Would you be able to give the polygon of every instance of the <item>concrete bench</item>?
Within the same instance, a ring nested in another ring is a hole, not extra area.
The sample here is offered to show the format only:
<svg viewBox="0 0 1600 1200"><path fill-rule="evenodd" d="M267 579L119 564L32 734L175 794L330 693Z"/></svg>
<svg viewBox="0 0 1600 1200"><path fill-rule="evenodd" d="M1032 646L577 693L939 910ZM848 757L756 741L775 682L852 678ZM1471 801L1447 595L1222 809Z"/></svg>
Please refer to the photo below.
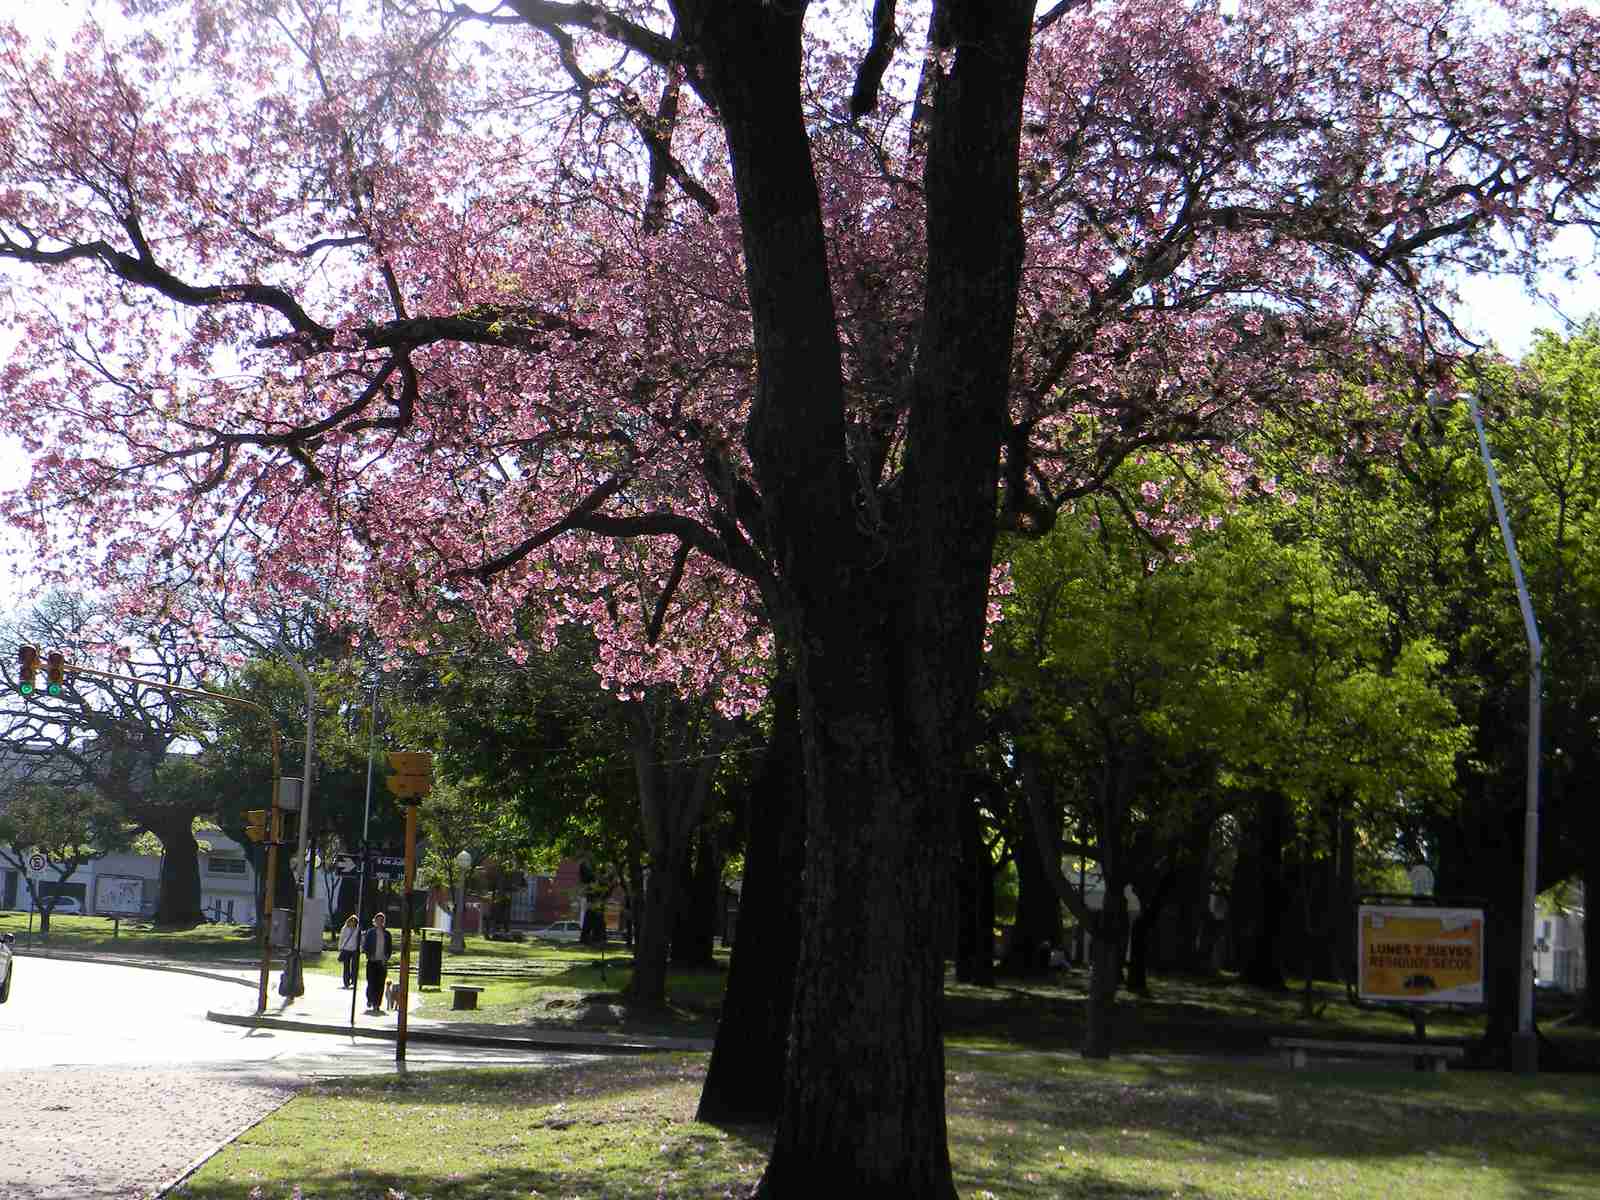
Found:
<svg viewBox="0 0 1600 1200"><path fill-rule="evenodd" d="M1310 1054L1343 1055L1360 1055L1411 1059L1418 1070L1430 1069L1436 1072L1446 1072L1448 1061L1464 1059L1465 1052L1461 1047L1410 1043L1389 1043L1357 1042L1327 1039L1273 1037L1268 1043L1279 1051L1284 1063L1292 1069L1307 1067Z"/></svg>
<svg viewBox="0 0 1600 1200"><path fill-rule="evenodd" d="M450 984L453 993L452 1010L472 1010L477 1008L478 995L485 989L481 986L466 984Z"/></svg>

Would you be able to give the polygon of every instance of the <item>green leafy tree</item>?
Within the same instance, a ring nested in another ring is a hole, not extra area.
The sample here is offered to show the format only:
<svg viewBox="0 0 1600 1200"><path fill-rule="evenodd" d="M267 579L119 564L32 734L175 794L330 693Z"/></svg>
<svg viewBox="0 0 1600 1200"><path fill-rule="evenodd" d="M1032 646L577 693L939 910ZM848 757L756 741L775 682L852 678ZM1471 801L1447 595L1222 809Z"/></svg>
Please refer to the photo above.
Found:
<svg viewBox="0 0 1600 1200"><path fill-rule="evenodd" d="M48 871L55 874L58 886L88 862L129 846L133 835L117 805L93 789L40 781L18 783L8 787L0 803L0 859L18 871L25 880L34 907L40 914L40 934L48 937L54 894L42 895L34 874L28 870L27 859L32 854L42 854Z"/></svg>
<svg viewBox="0 0 1600 1200"><path fill-rule="evenodd" d="M1421 640L1387 653L1384 606L1338 579L1315 540L1284 545L1258 512L1238 512L1210 532L1192 520L1184 553L1172 552L1179 539L1150 533L1150 511L1090 502L1039 543L1018 547L1010 559L1015 588L997 635L991 700L1012 713L1013 755L1060 898L1093 935L1086 1055L1109 1054L1110 1007L1118 985L1129 921L1124 890L1145 874L1145 893L1156 899L1194 844L1188 834L1255 796L1287 805L1286 818L1308 847L1326 815L1360 803L1370 824L1397 789L1445 788L1460 741L1452 709L1434 682L1440 655ZM1060 866L1064 854L1088 854L1104 889L1101 907L1093 910ZM1126 490L1154 510L1177 481L1147 477L1162 468L1152 460ZM1062 838L1061 815L1081 811L1090 839L1077 845ZM1270 513L1284 502L1262 501Z"/></svg>

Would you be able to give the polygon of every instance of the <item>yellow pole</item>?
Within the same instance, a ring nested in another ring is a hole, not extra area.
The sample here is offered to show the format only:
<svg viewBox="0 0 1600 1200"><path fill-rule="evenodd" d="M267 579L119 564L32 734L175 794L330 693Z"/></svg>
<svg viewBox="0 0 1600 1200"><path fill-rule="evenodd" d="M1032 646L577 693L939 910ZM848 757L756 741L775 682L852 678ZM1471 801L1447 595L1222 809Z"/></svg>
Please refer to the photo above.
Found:
<svg viewBox="0 0 1600 1200"><path fill-rule="evenodd" d="M403 1065L405 1058L409 988L409 978L411 939L411 897L414 884L417 813L420 797L410 796L405 800L404 865L402 902L403 924L399 988L399 1006L397 1022L396 1062Z"/></svg>

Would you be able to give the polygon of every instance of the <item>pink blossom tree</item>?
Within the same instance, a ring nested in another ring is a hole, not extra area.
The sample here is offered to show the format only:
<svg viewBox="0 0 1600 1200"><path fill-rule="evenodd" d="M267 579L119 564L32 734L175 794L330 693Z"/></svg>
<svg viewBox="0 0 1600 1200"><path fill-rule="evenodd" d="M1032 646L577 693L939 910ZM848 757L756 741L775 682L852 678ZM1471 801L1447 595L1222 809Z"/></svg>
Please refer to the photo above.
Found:
<svg viewBox="0 0 1600 1200"><path fill-rule="evenodd" d="M951 1196L939 1007L954 807L972 717L997 526L1038 532L1142 446L1160 443L1223 456L1229 428L1267 407L1317 403L1330 369L1351 348L1441 362L1461 348L1449 315L1449 271L1536 264L1557 228L1596 221L1598 26L1591 15L1512 0L1491 12L1445 0L1183 2L968 0L830 8L749 0L554 1L125 0L137 30L116 40L91 26L54 57L0 31L0 255L49 282L8 298L25 348L0 374L1 422L34 452L34 472L3 508L70 572L206 581L227 545L248 542L264 587L315 586L398 640L461 607L509 643L578 620L600 630L612 687L713 689L732 711L753 704L775 639L796 662L807 789L806 917L779 1126L762 1192Z"/></svg>

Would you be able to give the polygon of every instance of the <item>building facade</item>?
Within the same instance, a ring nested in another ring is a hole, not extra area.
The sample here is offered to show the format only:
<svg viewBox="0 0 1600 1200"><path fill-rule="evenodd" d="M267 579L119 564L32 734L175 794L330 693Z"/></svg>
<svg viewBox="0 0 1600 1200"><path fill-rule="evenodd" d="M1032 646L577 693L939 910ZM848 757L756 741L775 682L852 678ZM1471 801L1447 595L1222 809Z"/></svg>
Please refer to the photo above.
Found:
<svg viewBox="0 0 1600 1200"><path fill-rule="evenodd" d="M159 855L113 853L85 864L59 882L53 869L43 873L37 886L41 897L58 896L76 901L76 911L91 915L147 916L155 912L159 894L162 859ZM214 922L251 923L255 916L256 875L242 846L219 831L211 830L198 835L201 846L199 861L202 911ZM10 867L0 869L0 909L27 911L35 907L22 872Z"/></svg>

